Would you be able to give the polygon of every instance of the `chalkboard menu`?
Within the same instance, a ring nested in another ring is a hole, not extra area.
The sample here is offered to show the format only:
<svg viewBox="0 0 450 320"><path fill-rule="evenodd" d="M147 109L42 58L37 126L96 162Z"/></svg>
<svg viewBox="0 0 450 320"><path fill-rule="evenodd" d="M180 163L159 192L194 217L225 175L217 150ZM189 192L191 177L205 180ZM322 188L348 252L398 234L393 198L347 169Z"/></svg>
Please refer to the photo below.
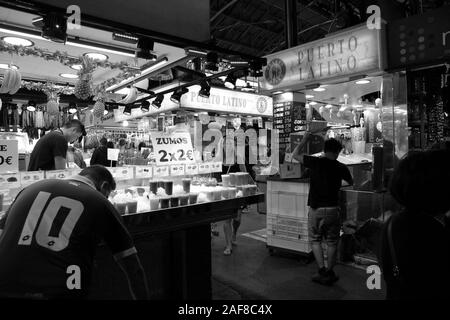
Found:
<svg viewBox="0 0 450 320"><path fill-rule="evenodd" d="M284 150L290 141L290 133L297 132L306 130L306 113L305 104L301 102L289 101L287 102L282 102L274 103L274 128L279 130L280 137L279 141L280 145L280 150Z"/></svg>

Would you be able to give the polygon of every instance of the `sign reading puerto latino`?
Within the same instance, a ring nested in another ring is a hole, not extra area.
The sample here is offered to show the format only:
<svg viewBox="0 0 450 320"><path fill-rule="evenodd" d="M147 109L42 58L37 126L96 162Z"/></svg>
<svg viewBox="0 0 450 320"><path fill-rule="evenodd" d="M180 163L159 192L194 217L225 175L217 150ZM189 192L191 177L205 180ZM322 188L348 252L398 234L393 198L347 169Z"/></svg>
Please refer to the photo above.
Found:
<svg viewBox="0 0 450 320"><path fill-rule="evenodd" d="M154 148L155 152L155 158L158 165L171 165L191 163L195 163L191 138L189 133L177 133L177 132L169 134L161 132L156 132L151 135L152 144Z"/></svg>
<svg viewBox="0 0 450 320"><path fill-rule="evenodd" d="M308 84L319 83L324 80L371 72L382 71L383 65L383 60L381 56L382 35L381 30L369 30L365 24L363 26L346 30L329 36L322 39L285 50L267 56L267 65L264 69L264 75L261 85L264 90L270 90L286 88L295 89L302 89Z"/></svg>

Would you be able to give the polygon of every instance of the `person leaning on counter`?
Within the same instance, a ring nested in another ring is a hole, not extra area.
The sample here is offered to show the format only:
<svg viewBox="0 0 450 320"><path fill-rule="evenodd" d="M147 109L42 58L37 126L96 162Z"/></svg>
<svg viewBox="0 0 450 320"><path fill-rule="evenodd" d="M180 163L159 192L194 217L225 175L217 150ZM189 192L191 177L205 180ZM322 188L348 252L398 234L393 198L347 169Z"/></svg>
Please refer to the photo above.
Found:
<svg viewBox="0 0 450 320"><path fill-rule="evenodd" d="M74 119L68 122L61 128L55 130L45 135L38 141L31 154L28 169L28 171L47 170L57 170L66 168L66 156L68 148L68 143L73 143L86 134L84 126L79 120Z"/></svg>

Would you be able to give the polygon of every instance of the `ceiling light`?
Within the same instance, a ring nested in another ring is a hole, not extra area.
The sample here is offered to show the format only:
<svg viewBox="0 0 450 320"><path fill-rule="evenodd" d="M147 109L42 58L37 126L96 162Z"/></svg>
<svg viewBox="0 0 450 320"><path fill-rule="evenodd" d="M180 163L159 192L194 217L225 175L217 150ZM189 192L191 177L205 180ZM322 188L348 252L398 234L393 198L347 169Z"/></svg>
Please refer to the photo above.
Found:
<svg viewBox="0 0 450 320"><path fill-rule="evenodd" d="M123 112L124 115L131 115L131 105L126 105Z"/></svg>
<svg viewBox="0 0 450 320"><path fill-rule="evenodd" d="M70 104L69 102L69 113L73 114L77 112L76 103L71 102Z"/></svg>
<svg viewBox="0 0 450 320"><path fill-rule="evenodd" d="M236 80L237 80L233 73L230 73L226 78L224 83L225 87L229 88L230 89L234 89L235 87Z"/></svg>
<svg viewBox="0 0 450 320"><path fill-rule="evenodd" d="M283 93L283 91L276 91L271 94L276 95Z"/></svg>
<svg viewBox="0 0 450 320"><path fill-rule="evenodd" d="M164 64L168 62L168 58L166 57L164 57L159 60L159 61L145 69L141 72L141 76L157 69Z"/></svg>
<svg viewBox="0 0 450 320"><path fill-rule="evenodd" d="M322 92L326 90L326 89L322 87L318 87L318 88L313 89L313 91L320 92Z"/></svg>
<svg viewBox="0 0 450 320"><path fill-rule="evenodd" d="M160 108L161 106L161 104L164 99L164 95L162 94L158 94L155 99L152 103L152 107L153 106L157 108Z"/></svg>
<svg viewBox="0 0 450 320"><path fill-rule="evenodd" d="M129 122L125 120L125 121L122 122L122 126L126 127L129 126Z"/></svg>
<svg viewBox="0 0 450 320"><path fill-rule="evenodd" d="M367 84L371 82L370 80L366 79L361 79L363 80L359 80L354 83L358 84Z"/></svg>
<svg viewBox="0 0 450 320"><path fill-rule="evenodd" d="M154 41L151 39L145 37L141 37L138 41L137 46L136 57L139 58L156 61L157 56L151 53L152 50L153 52L154 46Z"/></svg>
<svg viewBox="0 0 450 320"><path fill-rule="evenodd" d="M60 73L59 76L65 78L73 79L77 79L79 76L76 74L64 73Z"/></svg>
<svg viewBox="0 0 450 320"><path fill-rule="evenodd" d="M180 103L181 97L181 96L189 91L187 88L182 88L180 89L175 91L170 98L172 102L179 103Z"/></svg>
<svg viewBox="0 0 450 320"><path fill-rule="evenodd" d="M23 47L33 46L34 44L33 42L27 39L16 37L12 37L6 36L8 37L3 37L2 40L9 44L17 46L25 46Z"/></svg>
<svg viewBox="0 0 450 320"><path fill-rule="evenodd" d="M149 110L150 103L146 100L144 100L141 105L141 110L144 112L148 112Z"/></svg>
<svg viewBox="0 0 450 320"><path fill-rule="evenodd" d="M201 82L201 88L198 94L201 97L205 98L209 98L210 94L210 90L211 88L209 82L205 80Z"/></svg>
<svg viewBox="0 0 450 320"><path fill-rule="evenodd" d="M307 99L311 99L314 98L314 95L305 95L306 100Z"/></svg>
<svg viewBox="0 0 450 320"><path fill-rule="evenodd" d="M82 69L82 65L80 64L76 64L72 65L69 67L75 70L80 70Z"/></svg>
<svg viewBox="0 0 450 320"><path fill-rule="evenodd" d="M0 69L13 69L18 70L19 68L19 67L15 65L11 65L4 63L0 63Z"/></svg>
<svg viewBox="0 0 450 320"><path fill-rule="evenodd" d="M313 105L311 106L316 105L317 105L317 102L313 101L312 101L308 103L310 104L308 105Z"/></svg>
<svg viewBox="0 0 450 320"><path fill-rule="evenodd" d="M53 12L47 14L43 17L42 34L41 32L42 37L58 43L65 43L67 39L67 18L62 14ZM38 19L40 24L42 22Z"/></svg>
<svg viewBox="0 0 450 320"><path fill-rule="evenodd" d="M103 54L97 53L85 53L84 56L86 56L94 60L100 61L104 61L108 59L108 56Z"/></svg>
<svg viewBox="0 0 450 320"><path fill-rule="evenodd" d="M116 33L115 31L112 35L112 39L118 41L134 44L138 43L139 38L130 34L120 33Z"/></svg>

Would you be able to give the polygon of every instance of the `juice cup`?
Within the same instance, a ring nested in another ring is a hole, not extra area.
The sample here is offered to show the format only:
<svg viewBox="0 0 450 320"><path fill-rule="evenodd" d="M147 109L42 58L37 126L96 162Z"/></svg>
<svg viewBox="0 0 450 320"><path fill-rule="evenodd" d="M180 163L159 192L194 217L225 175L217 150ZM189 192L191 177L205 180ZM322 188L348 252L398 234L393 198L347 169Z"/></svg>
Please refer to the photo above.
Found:
<svg viewBox="0 0 450 320"><path fill-rule="evenodd" d="M159 208L159 198L153 197L151 198L150 199L150 210L158 210Z"/></svg>
<svg viewBox="0 0 450 320"><path fill-rule="evenodd" d="M170 206L170 198L168 197L163 197L159 199L161 200L160 201L161 209L169 208Z"/></svg>
<svg viewBox="0 0 450 320"><path fill-rule="evenodd" d="M179 205L179 197L177 196L172 197L170 199L170 203L171 207L178 207Z"/></svg>
<svg viewBox="0 0 450 320"><path fill-rule="evenodd" d="M186 193L190 193L191 179L187 178L183 178L182 180L182 184L184 192Z"/></svg>
<svg viewBox="0 0 450 320"><path fill-rule="evenodd" d="M189 203L192 204L196 204L197 202L198 197L198 193L190 193L189 196Z"/></svg>
<svg viewBox="0 0 450 320"><path fill-rule="evenodd" d="M230 175L223 175L221 176L222 180L222 186L225 187L229 187L230 185Z"/></svg>
<svg viewBox="0 0 450 320"><path fill-rule="evenodd" d="M173 191L173 181L164 181L164 188L167 195L172 195Z"/></svg>
<svg viewBox="0 0 450 320"><path fill-rule="evenodd" d="M179 198L179 204L180 206L184 206L188 205L189 201L189 195L180 195Z"/></svg>

